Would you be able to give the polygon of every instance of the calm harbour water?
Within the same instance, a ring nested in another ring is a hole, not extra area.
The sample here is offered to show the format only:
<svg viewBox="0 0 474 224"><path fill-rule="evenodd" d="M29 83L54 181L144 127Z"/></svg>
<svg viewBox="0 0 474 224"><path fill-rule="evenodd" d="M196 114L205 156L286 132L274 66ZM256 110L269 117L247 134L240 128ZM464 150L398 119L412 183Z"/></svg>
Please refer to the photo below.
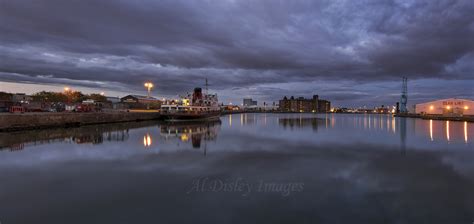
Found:
<svg viewBox="0 0 474 224"><path fill-rule="evenodd" d="M235 114L222 116L219 122L180 123L144 122L8 133L0 133L0 220L1 224L18 223L284 223L474 223L474 123L438 121L394 117L385 115L317 114Z"/></svg>

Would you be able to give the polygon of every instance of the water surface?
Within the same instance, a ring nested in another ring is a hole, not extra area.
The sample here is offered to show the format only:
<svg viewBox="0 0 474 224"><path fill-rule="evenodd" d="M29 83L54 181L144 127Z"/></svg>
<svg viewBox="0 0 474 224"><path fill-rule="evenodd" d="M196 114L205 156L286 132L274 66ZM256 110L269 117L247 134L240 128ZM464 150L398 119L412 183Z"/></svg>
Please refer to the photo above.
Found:
<svg viewBox="0 0 474 224"><path fill-rule="evenodd" d="M474 127L473 123L438 121L393 117L386 115L314 114L235 114L221 117L221 121L192 123L186 122L177 123L145 122L89 126L74 128L5 133L0 133L0 222L7 223L193 223L197 222L220 223L457 223L472 223L474 219L474 151L473 147Z"/></svg>

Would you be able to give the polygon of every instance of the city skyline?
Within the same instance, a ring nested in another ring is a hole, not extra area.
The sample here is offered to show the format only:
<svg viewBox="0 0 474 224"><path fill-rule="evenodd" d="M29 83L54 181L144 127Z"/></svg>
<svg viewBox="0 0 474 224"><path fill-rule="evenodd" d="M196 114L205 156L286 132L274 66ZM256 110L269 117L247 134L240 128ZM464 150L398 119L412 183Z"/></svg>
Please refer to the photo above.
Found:
<svg viewBox="0 0 474 224"><path fill-rule="evenodd" d="M472 1L311 1L290 1L286 2L264 1L138 1L131 2L102 1L91 4L84 1L0 1L0 77L1 91L26 92L61 89L66 85L87 92L105 92L112 96L124 96L132 93L147 95L142 83L150 81L156 85L151 95L159 97L171 97L190 92L196 86L204 86L205 78L209 79L211 91L218 93L222 103L240 103L242 98L248 97L263 102L276 102L284 96L307 97L317 94L338 106L356 107L395 104L400 98L402 76L408 77L409 105L430 100L455 97L473 99L474 73L474 18Z"/></svg>

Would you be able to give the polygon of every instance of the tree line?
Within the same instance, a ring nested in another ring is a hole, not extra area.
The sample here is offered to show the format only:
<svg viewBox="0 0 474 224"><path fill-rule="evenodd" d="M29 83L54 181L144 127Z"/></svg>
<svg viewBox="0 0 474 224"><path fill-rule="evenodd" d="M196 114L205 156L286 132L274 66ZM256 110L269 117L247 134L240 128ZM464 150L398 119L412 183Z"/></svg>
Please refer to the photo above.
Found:
<svg viewBox="0 0 474 224"><path fill-rule="evenodd" d="M85 100L93 100L96 102L107 102L107 98L100 94L95 93L89 94L83 94L82 92L78 91L57 92L47 91L43 91L32 94L31 96L33 99L33 101L44 102L60 102L79 103ZM4 92L0 92L0 100L11 100L13 94Z"/></svg>

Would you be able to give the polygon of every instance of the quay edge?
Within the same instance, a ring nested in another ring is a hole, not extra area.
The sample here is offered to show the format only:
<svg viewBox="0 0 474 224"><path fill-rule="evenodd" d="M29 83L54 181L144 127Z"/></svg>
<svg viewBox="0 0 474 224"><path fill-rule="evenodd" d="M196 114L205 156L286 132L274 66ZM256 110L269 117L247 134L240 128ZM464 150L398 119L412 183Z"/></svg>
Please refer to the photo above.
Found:
<svg viewBox="0 0 474 224"><path fill-rule="evenodd" d="M438 115L429 115L411 114L396 114L395 117L402 117L415 118L419 118L427 120L438 120L455 121L459 121L474 122L474 116L470 116L454 117Z"/></svg>
<svg viewBox="0 0 474 224"><path fill-rule="evenodd" d="M81 126L86 125L112 123L153 120L161 120L162 118L159 112L101 112L79 113L71 113L65 112L63 113L35 113L13 114L0 114L0 132L10 131L27 130L48 128L61 127Z"/></svg>

